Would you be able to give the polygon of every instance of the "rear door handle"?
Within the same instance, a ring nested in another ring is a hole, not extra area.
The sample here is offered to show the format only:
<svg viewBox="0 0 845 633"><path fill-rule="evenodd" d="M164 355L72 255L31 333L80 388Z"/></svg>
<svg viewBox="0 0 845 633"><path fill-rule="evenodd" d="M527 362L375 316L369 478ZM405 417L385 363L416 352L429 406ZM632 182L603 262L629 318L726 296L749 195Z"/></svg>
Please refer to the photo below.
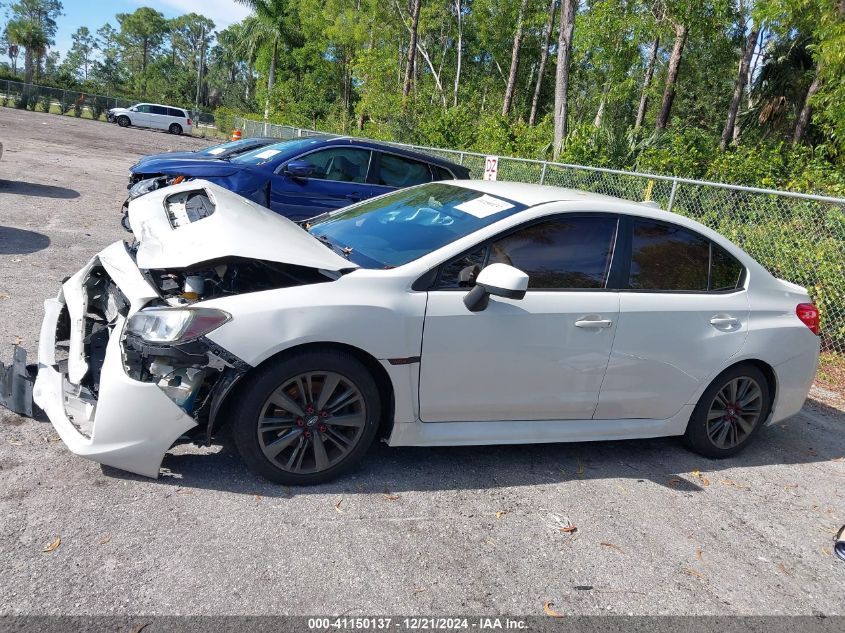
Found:
<svg viewBox="0 0 845 633"><path fill-rule="evenodd" d="M575 326L581 328L608 328L612 326L612 320L593 320L583 319L575 322Z"/></svg>
<svg viewBox="0 0 845 633"><path fill-rule="evenodd" d="M740 325L739 319L726 315L716 315L710 319L709 323L717 329L732 329Z"/></svg>
<svg viewBox="0 0 845 633"><path fill-rule="evenodd" d="M345 198L353 202L357 202L361 200L362 196L358 193L353 193L346 195Z"/></svg>

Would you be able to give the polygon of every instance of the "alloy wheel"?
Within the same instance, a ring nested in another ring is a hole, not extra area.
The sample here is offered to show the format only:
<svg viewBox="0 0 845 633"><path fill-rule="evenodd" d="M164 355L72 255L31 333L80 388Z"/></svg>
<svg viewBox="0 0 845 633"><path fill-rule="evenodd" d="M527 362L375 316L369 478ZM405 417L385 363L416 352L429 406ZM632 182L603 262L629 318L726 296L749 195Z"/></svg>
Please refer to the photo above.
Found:
<svg viewBox="0 0 845 633"><path fill-rule="evenodd" d="M265 457L278 467L288 472L302 474L321 472L342 461L360 441L367 419L366 405L360 389L350 380L338 373L326 371L301 373L285 382L272 393L262 406L257 425L259 445Z"/></svg>
<svg viewBox="0 0 845 633"><path fill-rule="evenodd" d="M763 393L758 382L749 377L737 377L726 383L716 394L709 408L706 423L707 436L714 446L721 449L731 449L742 443L753 431L757 425L762 412Z"/></svg>

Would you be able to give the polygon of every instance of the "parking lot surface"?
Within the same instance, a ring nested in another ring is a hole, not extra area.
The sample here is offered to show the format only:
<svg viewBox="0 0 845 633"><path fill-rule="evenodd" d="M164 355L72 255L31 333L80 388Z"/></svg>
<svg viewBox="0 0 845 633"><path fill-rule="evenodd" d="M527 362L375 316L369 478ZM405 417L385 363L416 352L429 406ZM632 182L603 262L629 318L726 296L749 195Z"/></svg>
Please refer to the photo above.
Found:
<svg viewBox="0 0 845 633"><path fill-rule="evenodd" d="M764 429L750 448L735 458L715 462L689 453L675 439L533 446L431 449L374 447L361 470L331 484L301 489L275 486L247 472L230 446L178 447L165 457L163 476L157 481L134 476L70 455L46 419L26 419L0 410L0 614L493 614L543 615L544 604L562 614L845 614L844 563L832 554L833 534L845 521L845 400L817 386L801 414L778 426ZM57 292L59 283L105 246L124 237L118 212L126 192L127 168L142 154L207 145L210 141L71 118L0 108L0 137L5 149L0 165L0 357L7 361L17 340L35 357L43 300Z"/></svg>

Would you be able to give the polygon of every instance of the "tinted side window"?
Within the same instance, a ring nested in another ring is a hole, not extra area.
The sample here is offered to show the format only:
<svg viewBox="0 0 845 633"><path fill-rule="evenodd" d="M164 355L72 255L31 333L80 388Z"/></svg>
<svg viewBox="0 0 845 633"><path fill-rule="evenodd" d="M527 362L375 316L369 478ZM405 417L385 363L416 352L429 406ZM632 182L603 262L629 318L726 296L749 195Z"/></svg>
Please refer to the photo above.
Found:
<svg viewBox="0 0 845 633"><path fill-rule="evenodd" d="M456 177L448 170L442 167L435 165L430 165L431 170L433 174L433 180L437 181L444 180L452 180Z"/></svg>
<svg viewBox="0 0 845 633"><path fill-rule="evenodd" d="M356 148L333 148L311 153L296 159L310 163L316 168L311 178L345 182L365 183L370 161L370 151Z"/></svg>
<svg viewBox="0 0 845 633"><path fill-rule="evenodd" d="M421 162L390 154L382 154L380 160L380 166L377 184L400 188L430 182L431 176L428 165Z"/></svg>
<svg viewBox="0 0 845 633"><path fill-rule="evenodd" d="M144 113L148 113L152 110L150 110L150 106L146 104L141 105L137 106L138 111Z"/></svg>
<svg viewBox="0 0 845 633"><path fill-rule="evenodd" d="M477 275L483 267L488 247L484 246L474 251L463 255L441 266L436 288L461 288L474 286Z"/></svg>
<svg viewBox="0 0 845 633"><path fill-rule="evenodd" d="M152 114L161 115L167 115L168 111L168 109L164 107L160 106L157 106L153 105L155 106L150 106L150 111Z"/></svg>
<svg viewBox="0 0 845 633"><path fill-rule="evenodd" d="M602 288L606 285L617 232L617 219L613 217L576 217L559 219L534 225L520 230L492 244L488 263L504 263L516 267L529 275L529 288L579 289L584 288Z"/></svg>
<svg viewBox="0 0 845 633"><path fill-rule="evenodd" d="M635 221L633 227L632 255L629 282L629 287L633 289L679 291L706 291L708 287L709 241L699 235L676 226L648 221Z"/></svg>
<svg viewBox="0 0 845 633"><path fill-rule="evenodd" d="M711 256L710 285L709 289L712 291L721 291L734 290L739 286L743 276L744 268L738 261L717 245L711 243Z"/></svg>
<svg viewBox="0 0 845 633"><path fill-rule="evenodd" d="M168 115L171 116L175 117L186 118L185 113L181 110L173 108L168 108L167 110Z"/></svg>

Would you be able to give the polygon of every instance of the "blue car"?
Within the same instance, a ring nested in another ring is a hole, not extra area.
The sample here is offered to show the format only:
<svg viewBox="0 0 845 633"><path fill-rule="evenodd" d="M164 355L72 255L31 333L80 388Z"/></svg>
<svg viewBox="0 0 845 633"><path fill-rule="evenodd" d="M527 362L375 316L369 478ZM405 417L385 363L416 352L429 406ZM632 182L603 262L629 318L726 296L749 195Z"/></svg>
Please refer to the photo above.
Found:
<svg viewBox="0 0 845 633"><path fill-rule="evenodd" d="M159 161L171 161L183 159L210 160L225 160L252 150L279 142L279 138L265 137L252 137L232 141L207 147L197 151L177 151L148 155L141 158L130 169L129 188L141 180L161 176L163 172L155 172L156 168L168 164Z"/></svg>
<svg viewBox="0 0 845 633"><path fill-rule="evenodd" d="M129 200L160 187L194 178L208 180L271 209L295 221L301 221L338 208L401 188L433 181L470 178L469 170L458 164L390 145L348 137L312 137L282 141L225 159L202 160L194 158L149 160L139 166L140 173L157 175L135 183L130 190Z"/></svg>

